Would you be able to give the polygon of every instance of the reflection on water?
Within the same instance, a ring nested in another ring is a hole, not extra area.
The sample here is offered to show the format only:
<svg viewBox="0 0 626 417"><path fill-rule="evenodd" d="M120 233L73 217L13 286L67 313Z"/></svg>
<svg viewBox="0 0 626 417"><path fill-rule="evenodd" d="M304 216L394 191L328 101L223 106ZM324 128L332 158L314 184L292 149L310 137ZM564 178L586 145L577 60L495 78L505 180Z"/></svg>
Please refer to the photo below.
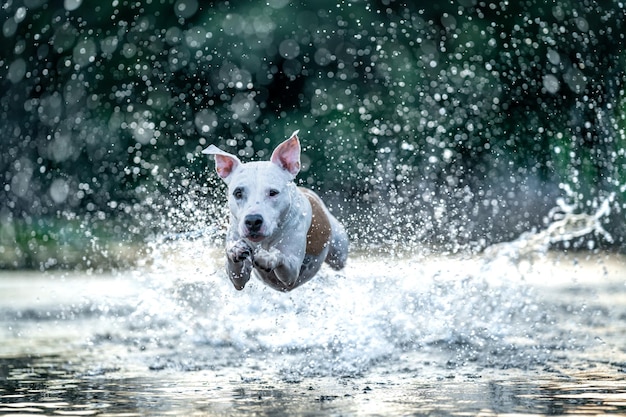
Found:
<svg viewBox="0 0 626 417"><path fill-rule="evenodd" d="M308 415L405 415L410 414L457 415L558 415L565 414L594 415L602 413L626 413L626 376L602 365L592 372L575 372L567 376L548 372L540 376L537 371L530 375L519 371L487 372L482 375L451 375L439 378L402 372L391 375L378 370L367 377L339 378L320 377L298 382L288 382L268 376L256 378L244 378L233 371L202 371L155 373L146 372L140 377L124 377L119 370L108 370L99 375L83 374L80 369L85 363L70 364L68 358L44 357L40 358L6 358L1 361L3 387L0 396L0 413L21 415L98 415L103 416L188 415L230 415L243 413L279 416Z"/></svg>
<svg viewBox="0 0 626 417"><path fill-rule="evenodd" d="M374 258L356 255L343 275L327 272L298 291L283 295L255 282L243 292L234 291L221 271L221 250L207 248L197 242L177 242L168 253L156 255L154 264L141 270L101 276L73 273L3 274L0 285L0 415L95 415L106 416L255 414L276 416L355 415L537 415L626 413L626 259L617 255L559 254L510 264L510 258Z"/></svg>

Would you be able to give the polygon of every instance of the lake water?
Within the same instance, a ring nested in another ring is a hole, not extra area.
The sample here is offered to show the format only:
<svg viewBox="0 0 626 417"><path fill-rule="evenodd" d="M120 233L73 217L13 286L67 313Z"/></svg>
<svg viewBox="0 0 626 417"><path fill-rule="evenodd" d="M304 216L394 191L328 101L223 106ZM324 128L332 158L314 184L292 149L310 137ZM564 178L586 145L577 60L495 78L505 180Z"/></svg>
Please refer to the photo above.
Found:
<svg viewBox="0 0 626 417"><path fill-rule="evenodd" d="M465 258L458 256L396 256L355 253L341 274L324 268L321 276L290 293L279 293L253 281L241 293L234 290L223 272L222 249L201 240L175 242L136 269L114 273L66 272L0 272L0 415L30 416L57 415L140 416L153 415L209 416L243 414L264 416L429 415L626 415L626 258L622 255L586 252L537 254L513 258L501 250Z"/></svg>

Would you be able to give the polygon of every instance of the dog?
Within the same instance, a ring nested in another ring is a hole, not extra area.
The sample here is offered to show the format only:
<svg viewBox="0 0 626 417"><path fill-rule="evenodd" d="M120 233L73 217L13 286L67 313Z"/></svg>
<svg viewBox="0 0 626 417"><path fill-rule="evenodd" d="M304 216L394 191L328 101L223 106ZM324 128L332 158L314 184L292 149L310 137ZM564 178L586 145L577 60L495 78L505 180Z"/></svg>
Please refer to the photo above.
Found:
<svg viewBox="0 0 626 417"><path fill-rule="evenodd" d="M285 292L290 291L313 278L320 269L324 260L332 269L339 270L344 267L348 256L349 239L344 227L330 212L318 195L311 190L296 186L294 181L301 168L301 146L297 131L275 148L269 161L243 163L234 155L223 151L214 145L207 147L201 153L214 155L217 174L228 186L228 206L230 210L230 223L226 239L226 267L228 276L237 290L243 290L253 273L272 289Z"/></svg>

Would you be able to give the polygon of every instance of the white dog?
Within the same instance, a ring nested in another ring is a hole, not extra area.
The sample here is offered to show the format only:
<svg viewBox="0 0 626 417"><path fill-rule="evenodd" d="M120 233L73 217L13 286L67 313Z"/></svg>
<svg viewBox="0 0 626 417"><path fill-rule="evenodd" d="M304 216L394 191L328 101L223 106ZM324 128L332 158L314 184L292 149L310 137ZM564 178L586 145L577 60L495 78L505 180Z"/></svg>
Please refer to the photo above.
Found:
<svg viewBox="0 0 626 417"><path fill-rule="evenodd" d="M227 269L228 275L237 290L242 290L249 280L252 271L266 284L279 291L289 291L311 279L319 270L324 260L336 271L344 267L348 254L348 237L342 226L313 191L296 186L293 180L300 170L300 143L296 132L273 151L270 161L242 163L237 157L211 145L202 152L215 155L216 171L228 186L228 203L231 214L230 225L226 242Z"/></svg>

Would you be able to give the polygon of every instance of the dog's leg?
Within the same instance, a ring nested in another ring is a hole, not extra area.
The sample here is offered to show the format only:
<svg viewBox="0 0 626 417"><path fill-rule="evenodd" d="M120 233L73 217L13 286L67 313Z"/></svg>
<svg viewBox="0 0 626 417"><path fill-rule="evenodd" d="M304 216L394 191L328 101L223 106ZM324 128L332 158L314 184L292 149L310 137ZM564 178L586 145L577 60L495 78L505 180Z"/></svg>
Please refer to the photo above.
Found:
<svg viewBox="0 0 626 417"><path fill-rule="evenodd" d="M237 240L227 244L226 254L227 256L227 269L229 278L237 290L242 290L248 281L249 281L252 268L252 248L243 240Z"/></svg>
<svg viewBox="0 0 626 417"><path fill-rule="evenodd" d="M333 269L338 270L342 269L345 265L348 256L349 244L349 238L344 228L335 217L329 214L329 218L331 223L331 229L332 231L330 244L328 253L325 260L327 264L331 266Z"/></svg>
<svg viewBox="0 0 626 417"><path fill-rule="evenodd" d="M265 273L273 273L280 282L284 285L286 290L289 290L295 287L299 276L299 265L301 264L295 256L289 256L274 247L267 250L260 248L254 253L253 262L256 268L259 269Z"/></svg>

